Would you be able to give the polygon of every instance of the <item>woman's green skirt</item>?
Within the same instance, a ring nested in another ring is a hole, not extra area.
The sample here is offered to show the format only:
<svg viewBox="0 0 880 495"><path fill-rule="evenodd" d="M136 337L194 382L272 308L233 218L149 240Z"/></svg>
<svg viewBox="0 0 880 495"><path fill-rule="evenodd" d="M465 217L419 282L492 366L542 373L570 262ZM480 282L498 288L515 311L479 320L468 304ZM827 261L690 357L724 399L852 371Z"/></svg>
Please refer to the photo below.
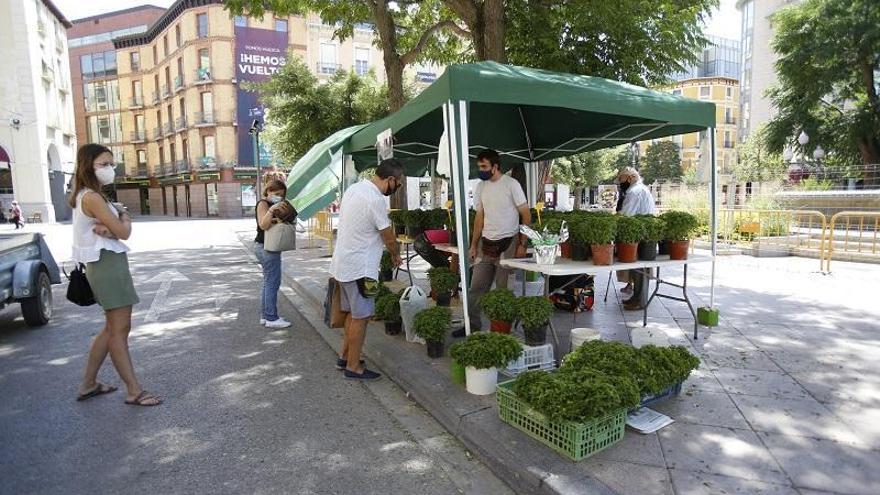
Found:
<svg viewBox="0 0 880 495"><path fill-rule="evenodd" d="M126 253L119 253L106 250L101 250L99 261L86 263L86 276L97 302L102 306L105 311L137 304L139 300L133 284Z"/></svg>

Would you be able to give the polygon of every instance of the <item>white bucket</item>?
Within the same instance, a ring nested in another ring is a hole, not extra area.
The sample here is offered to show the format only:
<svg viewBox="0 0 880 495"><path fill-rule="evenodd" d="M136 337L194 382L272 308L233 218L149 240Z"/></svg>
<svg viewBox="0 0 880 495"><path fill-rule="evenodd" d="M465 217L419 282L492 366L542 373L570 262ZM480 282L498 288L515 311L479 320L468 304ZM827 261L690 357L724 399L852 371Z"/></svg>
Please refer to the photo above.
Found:
<svg viewBox="0 0 880 495"><path fill-rule="evenodd" d="M465 368L466 374L466 388L469 393L476 395L489 395L495 393L497 385L497 368L479 369L470 366Z"/></svg>
<svg viewBox="0 0 880 495"><path fill-rule="evenodd" d="M601 340L601 333L597 330L590 328L575 328L571 330L570 338L571 344L570 348L572 351L576 349L586 342L596 340Z"/></svg>

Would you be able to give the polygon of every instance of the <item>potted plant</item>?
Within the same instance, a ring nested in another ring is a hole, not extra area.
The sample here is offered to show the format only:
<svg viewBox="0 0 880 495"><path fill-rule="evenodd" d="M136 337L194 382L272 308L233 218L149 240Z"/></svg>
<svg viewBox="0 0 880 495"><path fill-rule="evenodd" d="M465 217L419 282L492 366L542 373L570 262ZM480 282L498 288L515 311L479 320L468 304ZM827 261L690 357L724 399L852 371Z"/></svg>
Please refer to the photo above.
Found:
<svg viewBox="0 0 880 495"><path fill-rule="evenodd" d="M490 320L490 331L505 334L510 334L512 322L516 319L516 298L514 294L511 290L504 288L497 288L486 293L481 297L479 303L480 307Z"/></svg>
<svg viewBox="0 0 880 495"><path fill-rule="evenodd" d="M375 307L376 316L384 321L385 329L385 333L389 335L396 335L400 333L402 329L402 322L400 310L399 295L392 293L386 293L376 298Z"/></svg>
<svg viewBox="0 0 880 495"><path fill-rule="evenodd" d="M395 230L395 235L403 235L406 233L407 211L405 210L393 210L389 212L389 218L392 222Z"/></svg>
<svg viewBox="0 0 880 495"><path fill-rule="evenodd" d="M442 357L443 353L443 347L445 336L451 323L451 312L449 308L437 306L437 307L426 309L415 315L414 322L414 332L419 336L426 340L427 353L429 357L434 358Z"/></svg>
<svg viewBox="0 0 880 495"><path fill-rule="evenodd" d="M542 296L533 296L531 297L521 297L516 300L517 314L519 320L522 324L525 338L525 343L530 346L543 345L546 341L546 334L547 326L554 312L554 306L548 299Z"/></svg>
<svg viewBox="0 0 880 495"><path fill-rule="evenodd" d="M406 224L406 234L409 238L414 239L419 235L423 233L427 218L427 212L416 209L416 210L408 210L405 216Z"/></svg>
<svg viewBox="0 0 880 495"><path fill-rule="evenodd" d="M428 270L428 276L433 296L438 306L448 307L450 305L452 293L458 286L458 275L446 267L436 267Z"/></svg>
<svg viewBox="0 0 880 495"><path fill-rule="evenodd" d="M638 244L644 239L644 226L642 221L634 217L628 216L620 216L617 220L617 227L616 242L618 249L618 258L621 263L631 263L637 261Z"/></svg>
<svg viewBox="0 0 880 495"><path fill-rule="evenodd" d="M581 223L578 228L584 230L579 230L581 237L590 248L594 265L609 265L613 264L613 243L616 233L616 217L611 215L595 215Z"/></svg>
<svg viewBox="0 0 880 495"><path fill-rule="evenodd" d="M641 215L637 217L642 223L645 231L644 240L638 244L638 259L645 261L652 261L656 259L658 252L658 242L664 238L665 234L665 224L661 218L651 215Z"/></svg>
<svg viewBox="0 0 880 495"><path fill-rule="evenodd" d="M465 367L460 364L454 357L450 361L450 378L453 383L461 385L465 385L466 381L466 374ZM456 348L464 343L464 341L460 341L453 344L449 350L451 356L453 353Z"/></svg>
<svg viewBox="0 0 880 495"><path fill-rule="evenodd" d="M479 332L471 335L464 341L450 349L450 356L459 364L465 367L466 375L466 387L469 393L476 395L487 395L495 392L497 384L497 369L506 365L512 360L516 359L522 352L522 347L518 340L512 336L489 332Z"/></svg>
<svg viewBox="0 0 880 495"><path fill-rule="evenodd" d="M391 255L388 251L384 251L381 258L380 263L380 270L379 275L380 281L387 282L393 280L393 268Z"/></svg>
<svg viewBox="0 0 880 495"><path fill-rule="evenodd" d="M589 257L589 246L586 240L588 230L589 231L588 220L583 220L570 226L569 231L571 246L571 259L574 261L586 261Z"/></svg>
<svg viewBox="0 0 880 495"><path fill-rule="evenodd" d="M661 216L665 224L665 237L670 243L670 260L686 260L688 254L689 242L699 225L697 218L693 215L689 213L680 211L670 211L665 213Z"/></svg>

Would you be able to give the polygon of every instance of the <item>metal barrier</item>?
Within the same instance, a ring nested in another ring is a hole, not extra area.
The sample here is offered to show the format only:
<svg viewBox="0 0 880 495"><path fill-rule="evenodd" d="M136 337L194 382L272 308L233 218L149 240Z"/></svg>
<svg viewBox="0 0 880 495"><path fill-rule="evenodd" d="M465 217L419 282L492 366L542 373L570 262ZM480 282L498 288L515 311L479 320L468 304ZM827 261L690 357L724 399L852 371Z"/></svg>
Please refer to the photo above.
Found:
<svg viewBox="0 0 880 495"><path fill-rule="evenodd" d="M827 241L827 247L824 251L823 266L823 271L830 272L830 266L834 254L836 239L836 228L838 223L845 219L845 226L843 232L843 252L854 252L859 253L868 252L872 255L878 255L878 231L880 231L880 212L856 211L843 211L833 215L829 224L827 232L822 239ZM851 236L854 220L858 220L857 238L852 240L856 247L854 251L850 251ZM865 244L869 245L871 249L863 249ZM867 232L868 239L864 240Z"/></svg>
<svg viewBox="0 0 880 495"><path fill-rule="evenodd" d="M332 217L330 213L326 211L319 211L308 221L309 247L313 247L313 242L315 237L326 240L329 244L330 255L333 255L333 236Z"/></svg>

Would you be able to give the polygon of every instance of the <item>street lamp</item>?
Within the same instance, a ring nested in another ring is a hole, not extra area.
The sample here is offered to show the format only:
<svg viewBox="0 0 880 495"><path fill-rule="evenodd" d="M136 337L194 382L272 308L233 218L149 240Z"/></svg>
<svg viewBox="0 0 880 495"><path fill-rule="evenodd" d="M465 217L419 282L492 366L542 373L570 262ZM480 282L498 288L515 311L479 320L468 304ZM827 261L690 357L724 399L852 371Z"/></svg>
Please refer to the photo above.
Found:
<svg viewBox="0 0 880 495"><path fill-rule="evenodd" d="M260 134L263 130L263 123L259 118L252 120L252 125L249 130L250 135L254 136L254 158L257 171L256 178L256 192L258 197L260 196L262 187L261 167L260 160L259 138Z"/></svg>
<svg viewBox="0 0 880 495"><path fill-rule="evenodd" d="M802 130L797 139L799 144L804 147L809 141L809 137L804 130Z"/></svg>

